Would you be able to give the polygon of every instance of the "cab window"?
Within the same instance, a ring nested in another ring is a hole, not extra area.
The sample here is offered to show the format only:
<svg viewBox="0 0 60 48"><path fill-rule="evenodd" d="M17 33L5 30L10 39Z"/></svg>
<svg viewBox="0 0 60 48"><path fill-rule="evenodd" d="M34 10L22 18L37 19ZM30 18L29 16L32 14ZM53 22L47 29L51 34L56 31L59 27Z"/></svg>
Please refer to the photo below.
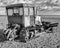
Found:
<svg viewBox="0 0 60 48"><path fill-rule="evenodd" d="M19 15L23 15L23 8L19 8Z"/></svg>
<svg viewBox="0 0 60 48"><path fill-rule="evenodd" d="M13 15L13 9L8 9L8 15L11 16Z"/></svg>
<svg viewBox="0 0 60 48"><path fill-rule="evenodd" d="M30 10L29 15L33 15L34 14L33 9L33 7L30 7L29 10L29 12Z"/></svg>
<svg viewBox="0 0 60 48"><path fill-rule="evenodd" d="M19 9L18 8L14 8L14 13L19 13Z"/></svg>
<svg viewBox="0 0 60 48"><path fill-rule="evenodd" d="M24 9L24 15L29 15L28 12L28 8L26 6Z"/></svg>

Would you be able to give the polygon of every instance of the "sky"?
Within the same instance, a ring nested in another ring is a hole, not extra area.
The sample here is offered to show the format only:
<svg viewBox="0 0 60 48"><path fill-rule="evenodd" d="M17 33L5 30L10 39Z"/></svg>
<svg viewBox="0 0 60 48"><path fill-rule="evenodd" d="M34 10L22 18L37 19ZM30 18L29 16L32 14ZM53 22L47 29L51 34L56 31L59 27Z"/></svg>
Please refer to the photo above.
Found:
<svg viewBox="0 0 60 48"><path fill-rule="evenodd" d="M8 4L21 2L26 2L26 3L30 1L31 4L31 2L34 3L39 3L41 5L42 3L44 7L44 4L46 4L49 6L53 4L55 4L60 5L60 0L0 0L0 4L2 2L4 4ZM48 5L48 4L49 4L50 5Z"/></svg>
<svg viewBox="0 0 60 48"><path fill-rule="evenodd" d="M55 2L60 3L60 0L0 0L0 2L7 3L12 3L16 1L19 1L17 2L22 1L23 2L24 1L28 1L39 2L46 2L57 3Z"/></svg>

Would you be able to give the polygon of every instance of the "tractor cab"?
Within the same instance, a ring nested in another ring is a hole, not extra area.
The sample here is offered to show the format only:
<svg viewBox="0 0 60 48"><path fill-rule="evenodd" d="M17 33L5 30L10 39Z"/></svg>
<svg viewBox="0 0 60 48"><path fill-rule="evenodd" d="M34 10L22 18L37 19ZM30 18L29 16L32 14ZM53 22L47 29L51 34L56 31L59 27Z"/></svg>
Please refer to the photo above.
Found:
<svg viewBox="0 0 60 48"><path fill-rule="evenodd" d="M25 27L34 25L35 23L35 18L36 12L36 8L33 4L21 3L19 4L8 5L7 7L6 7L8 19L8 22L14 24L21 24Z"/></svg>

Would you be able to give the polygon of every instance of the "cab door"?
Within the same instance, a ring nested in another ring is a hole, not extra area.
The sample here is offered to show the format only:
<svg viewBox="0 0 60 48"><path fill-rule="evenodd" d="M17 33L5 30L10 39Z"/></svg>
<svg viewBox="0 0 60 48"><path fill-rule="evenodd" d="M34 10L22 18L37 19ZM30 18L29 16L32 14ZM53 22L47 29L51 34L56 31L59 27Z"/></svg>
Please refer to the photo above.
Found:
<svg viewBox="0 0 60 48"><path fill-rule="evenodd" d="M34 7L27 6L29 7L24 7L24 23L25 27L34 25L35 23L35 12Z"/></svg>

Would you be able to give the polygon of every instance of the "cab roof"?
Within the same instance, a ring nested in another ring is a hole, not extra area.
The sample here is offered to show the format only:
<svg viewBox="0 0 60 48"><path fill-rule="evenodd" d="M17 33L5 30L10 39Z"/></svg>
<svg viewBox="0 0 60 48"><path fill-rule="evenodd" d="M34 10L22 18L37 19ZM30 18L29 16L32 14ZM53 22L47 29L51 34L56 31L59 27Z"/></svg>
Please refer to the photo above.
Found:
<svg viewBox="0 0 60 48"><path fill-rule="evenodd" d="M30 4L29 2L29 4L25 3L17 3L19 4L15 4L7 5L6 8L10 8L17 7L29 6L36 6L34 4Z"/></svg>
<svg viewBox="0 0 60 48"><path fill-rule="evenodd" d="M19 6L23 7L23 4L19 3L21 4L15 4L7 5L6 8L18 7L21 7Z"/></svg>

